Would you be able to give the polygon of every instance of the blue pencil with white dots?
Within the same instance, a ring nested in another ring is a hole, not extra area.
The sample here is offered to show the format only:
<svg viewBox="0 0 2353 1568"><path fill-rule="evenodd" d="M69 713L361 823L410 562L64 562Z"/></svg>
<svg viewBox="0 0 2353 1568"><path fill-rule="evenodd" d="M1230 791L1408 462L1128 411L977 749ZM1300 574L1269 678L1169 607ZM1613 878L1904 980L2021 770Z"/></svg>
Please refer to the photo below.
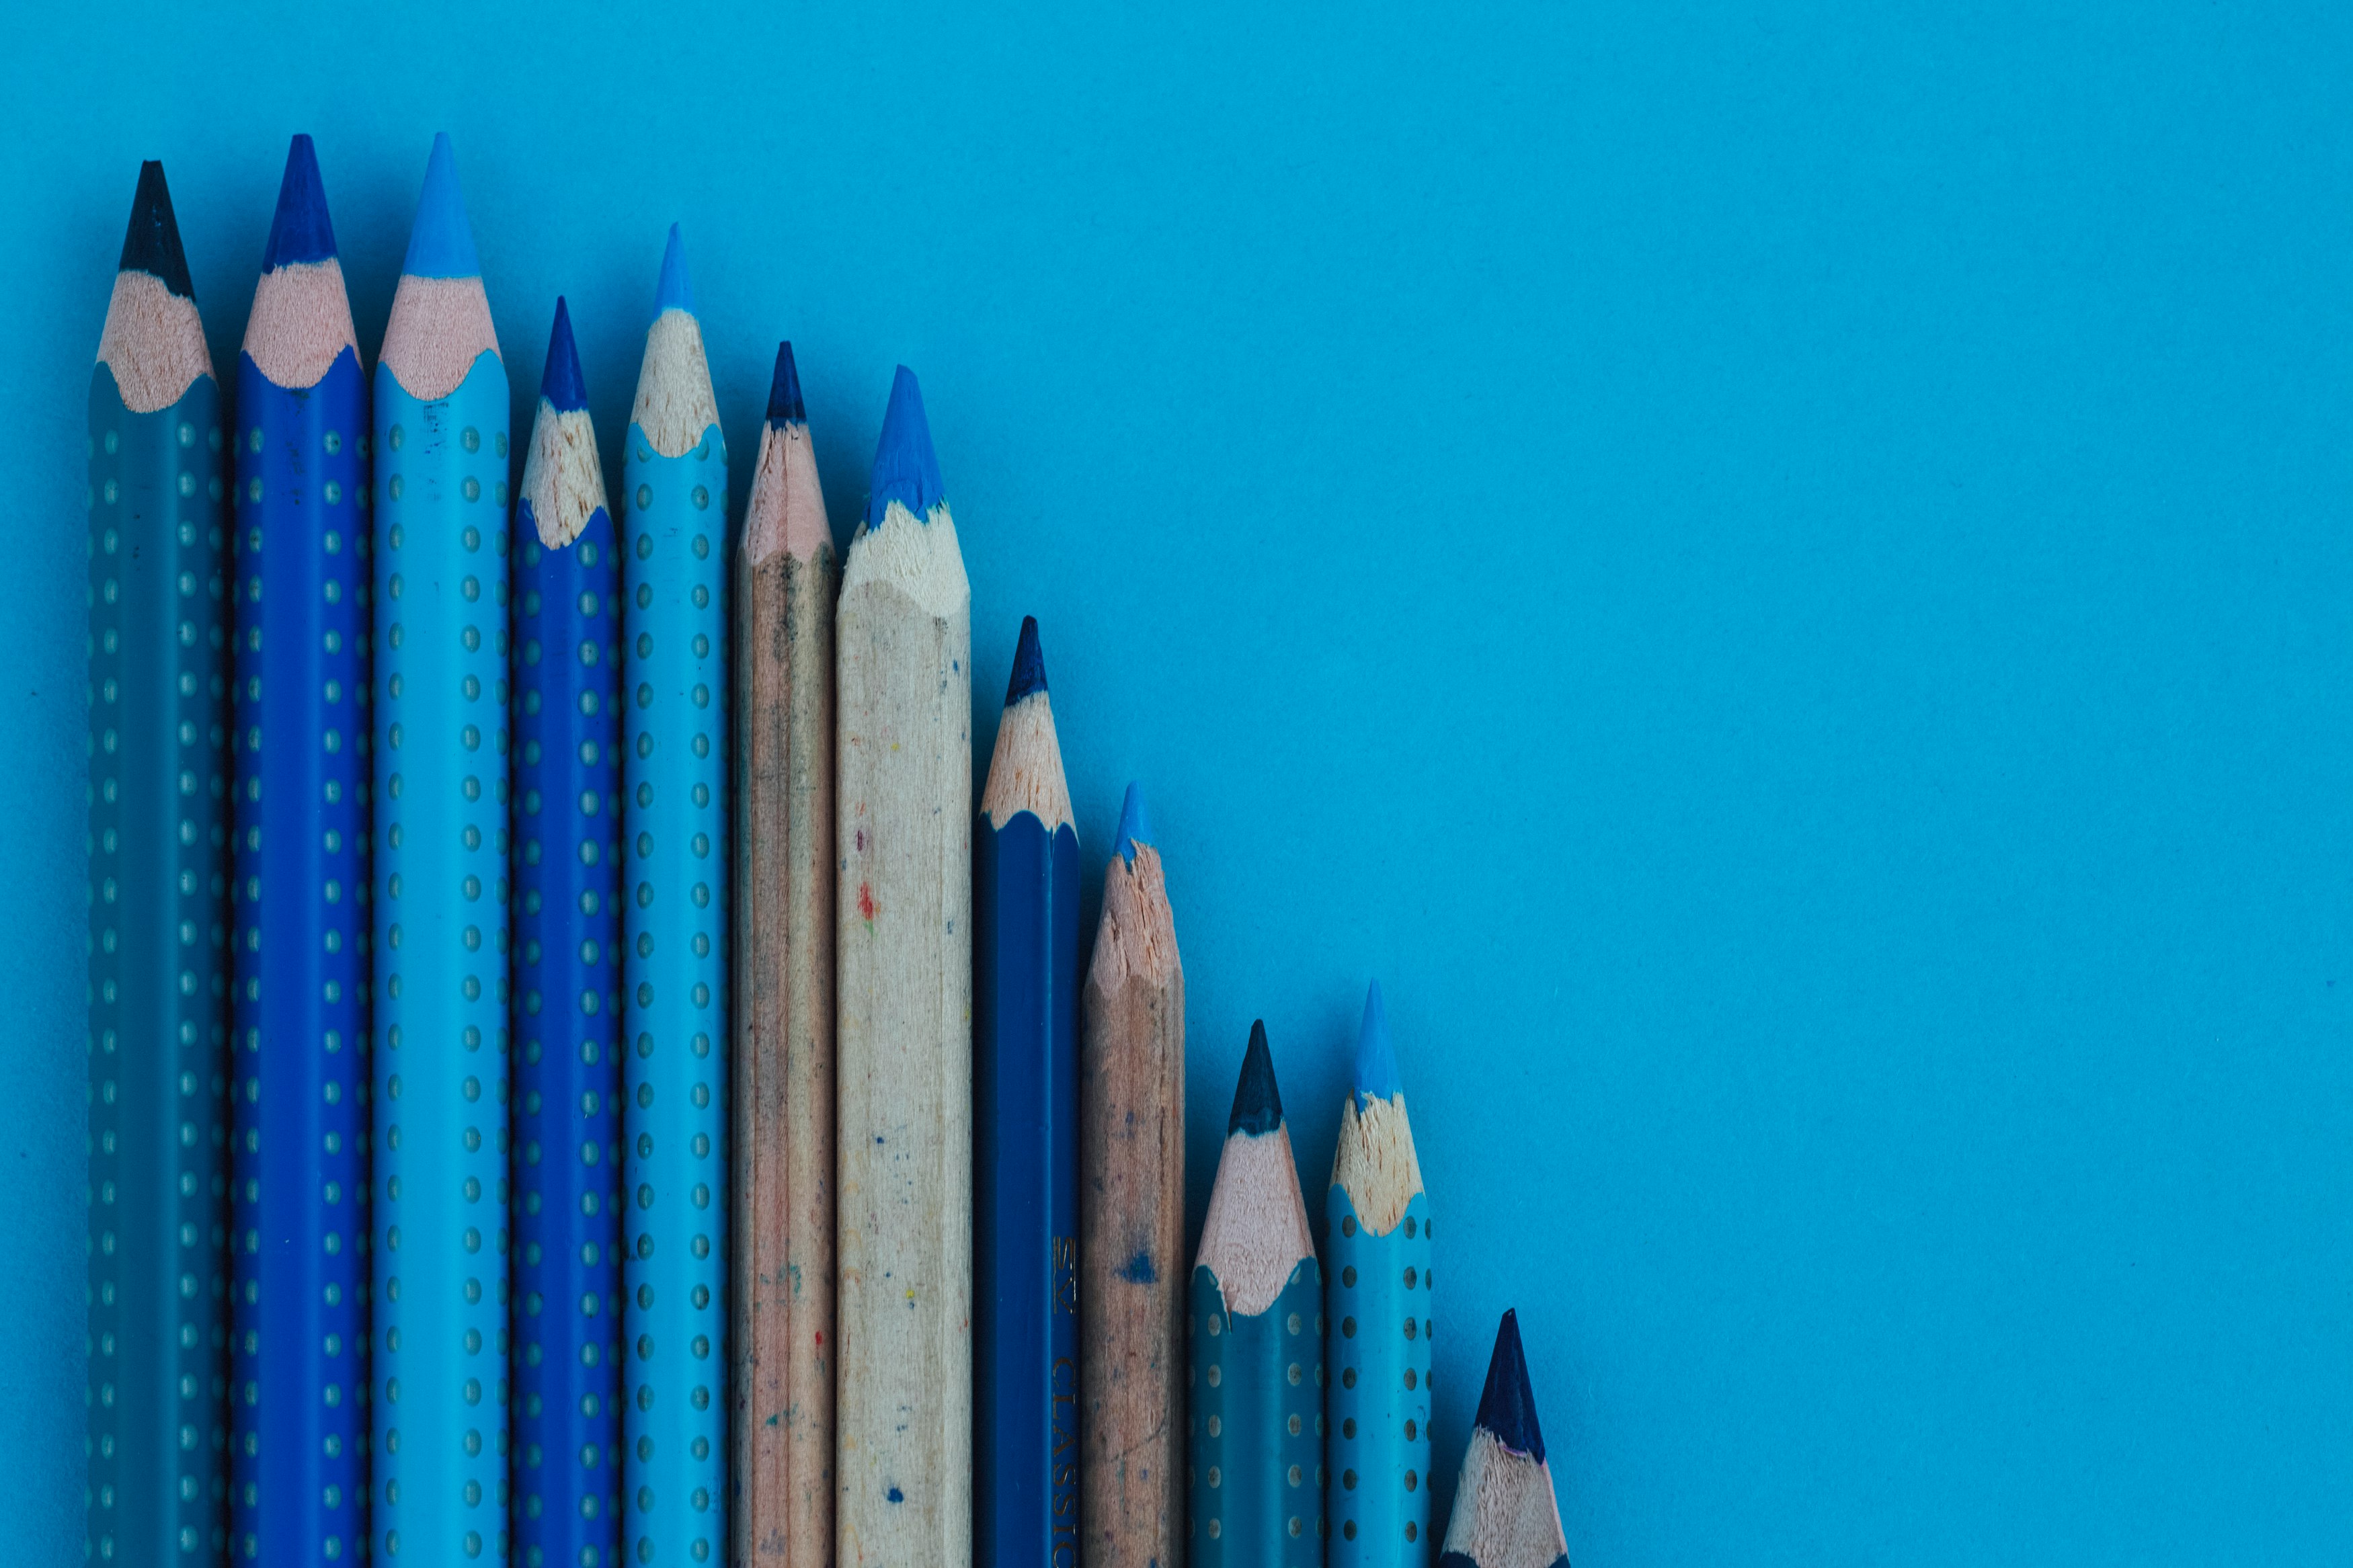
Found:
<svg viewBox="0 0 2353 1568"><path fill-rule="evenodd" d="M620 1561L620 951L619 564L586 389L565 303L559 298L516 511L518 742L516 892L517 1176L515 1547L523 1568L603 1568Z"/></svg>
<svg viewBox="0 0 2353 1568"><path fill-rule="evenodd" d="M374 1534L385 1556L448 1563L506 1555L507 1362L507 502L509 384L493 331L448 136L435 140L375 377L376 688L375 1100L375 1438Z"/></svg>
<svg viewBox="0 0 2353 1568"><path fill-rule="evenodd" d="M90 1209L87 1552L93 1561L165 1563L216 1558L224 1542L226 1114L227 628L221 403L161 163L142 165L90 392Z"/></svg>
<svg viewBox="0 0 2353 1568"><path fill-rule="evenodd" d="M702 1564L727 1545L727 931L726 456L678 228L671 227L624 453L624 835L628 852L624 971L626 1176L633 1238L625 1264L628 1408L625 1415L624 1548L643 1562Z"/></svg>
<svg viewBox="0 0 2353 1568"><path fill-rule="evenodd" d="M1432 1554L1429 1529L1431 1218L1377 983L1368 987L1349 1094L1344 1103L1333 1171L1325 1197L1327 1364L1333 1376L1327 1512L1334 1532L1328 1555L1333 1568L1423 1568Z"/></svg>
<svg viewBox="0 0 2353 1568"><path fill-rule="evenodd" d="M269 1563L349 1562L362 1555L367 1524L367 1149L368 398L311 139L297 135L290 151L239 362L235 536L236 651L233 1095L232 1555Z"/></svg>
<svg viewBox="0 0 2353 1568"><path fill-rule="evenodd" d="M1440 1568L1569 1568L1564 1534L1514 1310L1506 1310L1501 1321L1472 1429L1457 1483Z"/></svg>

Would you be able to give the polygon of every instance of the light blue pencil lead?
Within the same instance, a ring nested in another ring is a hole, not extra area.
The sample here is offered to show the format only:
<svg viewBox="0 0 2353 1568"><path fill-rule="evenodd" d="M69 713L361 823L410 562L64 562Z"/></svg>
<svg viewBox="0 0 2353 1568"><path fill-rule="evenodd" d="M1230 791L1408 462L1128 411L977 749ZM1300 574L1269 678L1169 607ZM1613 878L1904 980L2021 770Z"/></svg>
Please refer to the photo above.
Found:
<svg viewBox="0 0 2353 1568"><path fill-rule="evenodd" d="M1388 1030L1380 989L1376 980L1368 985L1354 1068L1354 1090L1367 1103L1374 1100L1390 1100L1402 1092L1399 1074Z"/></svg>
<svg viewBox="0 0 2353 1568"><path fill-rule="evenodd" d="M452 143L447 132L438 132L435 137L403 268L404 275L424 278L454 279L479 277L480 267L456 169Z"/></svg>
<svg viewBox="0 0 2353 1568"><path fill-rule="evenodd" d="M1151 828L1140 783L1131 782L1126 790L1114 841L1114 847L1129 867L1133 868L1137 845L1153 843L1155 837Z"/></svg>
<svg viewBox="0 0 2353 1568"><path fill-rule="evenodd" d="M670 229L659 282L656 315L675 309L691 316L696 314L691 287L684 255L680 226L674 223Z"/></svg>

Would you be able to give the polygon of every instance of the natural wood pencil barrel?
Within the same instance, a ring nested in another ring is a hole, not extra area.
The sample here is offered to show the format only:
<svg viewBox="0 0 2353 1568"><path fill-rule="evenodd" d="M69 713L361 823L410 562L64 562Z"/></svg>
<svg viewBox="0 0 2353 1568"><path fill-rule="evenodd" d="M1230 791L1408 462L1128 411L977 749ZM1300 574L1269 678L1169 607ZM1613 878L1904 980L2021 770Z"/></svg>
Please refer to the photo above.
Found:
<svg viewBox="0 0 2353 1568"><path fill-rule="evenodd" d="M1183 1277L1185 981L1158 854L1148 841L1139 789L1131 784L1105 880L1101 919L1082 1000L1079 1126L1081 1233L1080 1279L1082 1562L1090 1568L1179 1568L1183 1556L1183 1316L1176 1291Z"/></svg>
<svg viewBox="0 0 2353 1568"><path fill-rule="evenodd" d="M735 1369L733 1562L817 1568L832 1559L834 1436L834 617L838 574L789 343L780 348L742 545L735 563L738 823L736 889L733 1302Z"/></svg>

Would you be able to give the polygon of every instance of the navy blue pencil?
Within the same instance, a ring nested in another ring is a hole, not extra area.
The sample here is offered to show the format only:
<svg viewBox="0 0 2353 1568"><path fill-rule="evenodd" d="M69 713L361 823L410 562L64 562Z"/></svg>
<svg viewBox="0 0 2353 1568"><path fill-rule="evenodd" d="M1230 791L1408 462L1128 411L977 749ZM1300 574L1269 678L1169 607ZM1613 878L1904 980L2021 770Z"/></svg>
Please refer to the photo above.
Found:
<svg viewBox="0 0 2353 1568"><path fill-rule="evenodd" d="M236 452L235 1006L233 1027L236 1211L231 1247L237 1317L232 1364L232 1554L267 1563L354 1562L366 1537L367 1332L368 656L368 394L311 138L294 138L240 358Z"/></svg>
<svg viewBox="0 0 2353 1568"><path fill-rule="evenodd" d="M516 849L517 1216L515 1543L522 1568L619 1562L620 1151L619 559L567 306L558 300L517 510L518 826Z"/></svg>
<svg viewBox="0 0 2353 1568"><path fill-rule="evenodd" d="M1472 1432L1460 1474L1440 1568L1568 1568L1565 1540L1514 1314L1507 1310L1501 1321Z"/></svg>
<svg viewBox="0 0 2353 1568"><path fill-rule="evenodd" d="M976 1559L986 1568L1075 1561L1079 1539L1076 1147L1079 850L1035 619L1024 618L976 832L974 1007L976 1185L974 1223L976 1402L981 1426L974 1445Z"/></svg>

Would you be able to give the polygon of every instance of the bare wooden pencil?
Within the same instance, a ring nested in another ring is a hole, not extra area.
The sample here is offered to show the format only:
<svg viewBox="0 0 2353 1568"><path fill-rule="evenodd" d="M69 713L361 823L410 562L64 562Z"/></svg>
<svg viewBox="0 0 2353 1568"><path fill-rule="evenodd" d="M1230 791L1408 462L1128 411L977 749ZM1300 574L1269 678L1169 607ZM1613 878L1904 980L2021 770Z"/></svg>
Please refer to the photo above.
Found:
<svg viewBox="0 0 2353 1568"><path fill-rule="evenodd" d="M1183 1316L1177 1291L1184 1276L1185 982L1158 852L1153 846L1139 785L1130 784L1106 873L1101 919L1083 995L1080 1079L1080 1362L1082 1560L1087 1568L1180 1568L1183 1549Z"/></svg>
<svg viewBox="0 0 2353 1568"><path fill-rule="evenodd" d="M733 1561L818 1568L832 1560L834 1444L834 615L838 574L790 344L780 345L735 574L738 800L733 1132L734 1496Z"/></svg>
<svg viewBox="0 0 2353 1568"><path fill-rule="evenodd" d="M966 1568L972 1559L972 840L970 590L913 375L901 367L882 428L865 520L849 545L837 615L837 881L838 1212L837 1551L841 1568Z"/></svg>

